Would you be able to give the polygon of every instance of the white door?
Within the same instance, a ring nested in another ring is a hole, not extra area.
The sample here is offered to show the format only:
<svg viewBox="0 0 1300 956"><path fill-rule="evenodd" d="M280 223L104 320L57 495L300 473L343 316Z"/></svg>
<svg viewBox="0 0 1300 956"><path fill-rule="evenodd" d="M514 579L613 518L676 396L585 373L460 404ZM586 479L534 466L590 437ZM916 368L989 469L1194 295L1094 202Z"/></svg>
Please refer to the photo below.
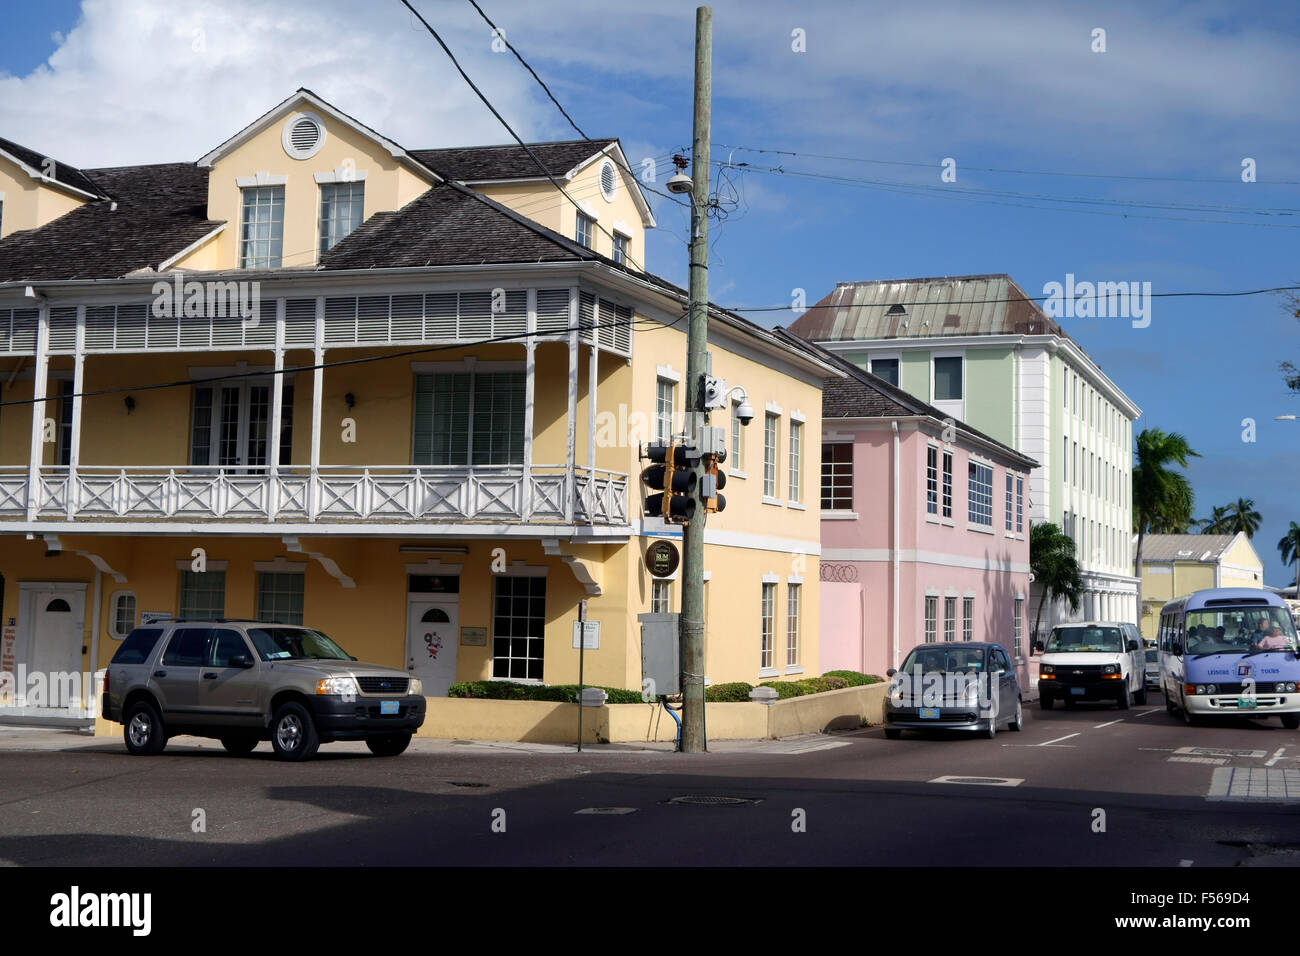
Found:
<svg viewBox="0 0 1300 956"><path fill-rule="evenodd" d="M81 707L81 671L84 618L84 593L78 590L35 591L32 600L33 615L27 657L28 705L69 711ZM40 675L39 684L33 677Z"/></svg>
<svg viewBox="0 0 1300 956"><path fill-rule="evenodd" d="M458 632L458 602L443 598L438 600L412 599L408 605L408 632L407 637L408 671L422 682L425 696L446 696L449 687L456 679L456 667Z"/></svg>

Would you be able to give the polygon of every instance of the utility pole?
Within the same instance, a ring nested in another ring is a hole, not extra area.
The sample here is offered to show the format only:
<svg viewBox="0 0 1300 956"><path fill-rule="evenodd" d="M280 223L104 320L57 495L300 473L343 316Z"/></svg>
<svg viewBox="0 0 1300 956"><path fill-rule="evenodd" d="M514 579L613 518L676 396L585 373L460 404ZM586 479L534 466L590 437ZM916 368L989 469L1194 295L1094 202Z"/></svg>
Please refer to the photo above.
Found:
<svg viewBox="0 0 1300 956"><path fill-rule="evenodd" d="M691 238L690 243L688 347L686 370L686 430L699 448L705 413L702 407L703 378L707 372L708 247L707 239L710 174L712 8L698 6L696 20L693 139L692 148ZM682 596L679 638L683 698L681 752L702 754L707 748L704 726L704 660L703 567L706 508L699 507L683 531ZM703 461L698 459L690 465L696 474L696 488L704 474Z"/></svg>

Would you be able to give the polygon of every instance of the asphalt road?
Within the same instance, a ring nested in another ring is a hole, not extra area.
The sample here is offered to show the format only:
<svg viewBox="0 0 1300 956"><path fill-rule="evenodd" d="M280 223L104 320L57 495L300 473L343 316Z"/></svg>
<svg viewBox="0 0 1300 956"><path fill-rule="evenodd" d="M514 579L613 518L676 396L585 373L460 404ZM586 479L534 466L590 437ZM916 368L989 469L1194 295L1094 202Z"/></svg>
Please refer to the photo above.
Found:
<svg viewBox="0 0 1300 956"><path fill-rule="evenodd" d="M710 755L684 755L646 749L592 748L580 755L561 747L418 741L400 758L374 758L360 745L329 745L309 764L280 764L265 743L250 757L229 758L216 742L177 738L159 758L129 757L120 741L0 729L0 864L9 865L529 865L1085 865L1165 866L1294 865L1300 858L1300 732L1283 730L1277 720L1185 727L1158 705L1120 711L1100 704L1068 710L1027 708L1025 729L988 739L953 735L886 740L879 729L782 741L716 743ZM745 803L710 805L671 803L675 797L736 797Z"/></svg>

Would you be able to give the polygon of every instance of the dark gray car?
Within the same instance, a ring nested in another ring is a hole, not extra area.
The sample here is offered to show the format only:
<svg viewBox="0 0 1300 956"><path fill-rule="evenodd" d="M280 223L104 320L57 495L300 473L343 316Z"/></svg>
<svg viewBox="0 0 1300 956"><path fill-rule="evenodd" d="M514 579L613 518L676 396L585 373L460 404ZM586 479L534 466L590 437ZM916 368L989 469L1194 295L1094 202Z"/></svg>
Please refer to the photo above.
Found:
<svg viewBox="0 0 1300 956"><path fill-rule="evenodd" d="M887 671L892 683L885 704L885 735L891 739L899 738L904 730L951 730L979 732L992 739L1001 724L1019 732L1023 725L1022 702L1017 676L1005 648L990 642L925 643L912 649L899 668Z"/></svg>
<svg viewBox="0 0 1300 956"><path fill-rule="evenodd" d="M169 737L183 734L220 739L226 750L237 755L250 753L260 741L270 740L277 758L297 761L312 757L320 744L341 740L364 740L376 756L400 755L424 721L426 703L419 680L396 668L357 662L322 632L312 628L267 622L218 620L214 621L167 621L135 628L111 660L105 679L102 717L124 724L125 745L132 754L160 754Z"/></svg>

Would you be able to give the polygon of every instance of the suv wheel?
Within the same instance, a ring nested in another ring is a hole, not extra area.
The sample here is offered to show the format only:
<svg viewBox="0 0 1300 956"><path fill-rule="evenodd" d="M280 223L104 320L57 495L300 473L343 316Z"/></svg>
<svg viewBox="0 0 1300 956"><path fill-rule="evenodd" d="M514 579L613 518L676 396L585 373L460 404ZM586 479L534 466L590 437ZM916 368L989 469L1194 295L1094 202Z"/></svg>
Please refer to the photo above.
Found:
<svg viewBox="0 0 1300 956"><path fill-rule="evenodd" d="M259 742L258 738L252 737L229 736L221 738L222 745L227 752L235 756L244 756L252 752Z"/></svg>
<svg viewBox="0 0 1300 956"><path fill-rule="evenodd" d="M1293 730L1300 729L1300 714L1284 714L1279 716L1282 724L1285 729Z"/></svg>
<svg viewBox="0 0 1300 956"><path fill-rule="evenodd" d="M125 713L124 732L124 740L129 753L136 755L156 755L162 752L167 740L162 722L155 707L147 701L138 701L130 706Z"/></svg>
<svg viewBox="0 0 1300 956"><path fill-rule="evenodd" d="M1015 731L1021 731L1023 727L1023 715L1022 702L1018 698L1016 706L1014 719L1008 725L1010 730Z"/></svg>
<svg viewBox="0 0 1300 956"><path fill-rule="evenodd" d="M272 720L271 737L275 756L279 759L289 761L299 761L308 759L315 754L319 746L319 738L311 716L301 704L292 701L279 706Z"/></svg>
<svg viewBox="0 0 1300 956"><path fill-rule="evenodd" d="M1119 709L1129 709L1132 695L1126 681L1122 681L1123 685L1119 692L1117 699L1117 705Z"/></svg>
<svg viewBox="0 0 1300 956"><path fill-rule="evenodd" d="M393 734L384 736L368 738L366 742L367 746L374 755L381 757L390 757L399 755L407 749L411 739L412 734Z"/></svg>

